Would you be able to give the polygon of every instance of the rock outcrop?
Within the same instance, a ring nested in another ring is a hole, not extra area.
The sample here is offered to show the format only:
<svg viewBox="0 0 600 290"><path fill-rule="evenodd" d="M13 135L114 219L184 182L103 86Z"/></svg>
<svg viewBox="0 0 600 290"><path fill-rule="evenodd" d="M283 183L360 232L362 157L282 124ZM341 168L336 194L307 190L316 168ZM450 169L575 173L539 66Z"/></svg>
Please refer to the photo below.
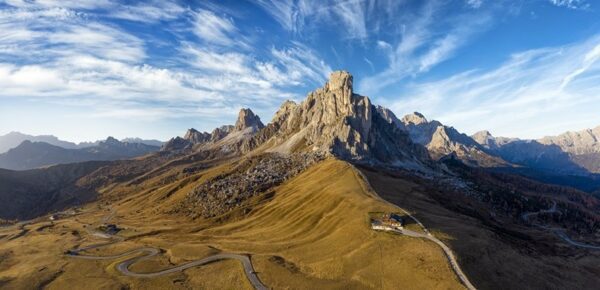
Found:
<svg viewBox="0 0 600 290"><path fill-rule="evenodd" d="M485 130L474 133L471 138L475 141L484 147L484 148L492 150L496 150L501 147L505 145L514 141L518 141L520 139L514 138L498 137L494 137L489 131Z"/></svg>
<svg viewBox="0 0 600 290"><path fill-rule="evenodd" d="M557 145L564 151L574 155L578 155L600 153L600 126L593 129L588 129L576 132L569 132L556 136L545 137L538 140L541 144L550 145Z"/></svg>
<svg viewBox="0 0 600 290"><path fill-rule="evenodd" d="M470 137L457 131L452 127L446 126L438 121L429 121L421 114L417 112L404 116L400 122L400 127L405 129L409 134L413 142L424 145L428 150L431 158L438 160L446 156L451 155L469 165L488 167L505 166L507 163L500 158L489 153L485 148Z"/></svg>
<svg viewBox="0 0 600 290"><path fill-rule="evenodd" d="M226 137L234 128L234 126L229 125L225 125L214 129L211 133L210 141L212 142L216 142Z"/></svg>
<svg viewBox="0 0 600 290"><path fill-rule="evenodd" d="M264 124L261 122L260 118L256 115L248 108L245 108L240 110L234 129L236 131L242 131L251 128L251 130L255 132L263 128L264 128Z"/></svg>
<svg viewBox="0 0 600 290"><path fill-rule="evenodd" d="M521 140L516 138L494 137L489 132L485 131L478 132L473 135L473 139L486 148L510 162L536 169L562 174L569 174L586 175L589 173L600 173L600 131L600 127L577 132L569 132L556 136L545 137L537 140Z"/></svg>
<svg viewBox="0 0 600 290"><path fill-rule="evenodd" d="M284 103L274 117L271 123L255 137L256 143L265 143L269 151L284 153L301 152L326 152L344 159L368 162L372 161L392 163L417 165L428 159L426 152L423 147L413 143L405 132L388 122L378 113L378 109L373 105L368 97L353 93L353 77L346 71L336 71L331 74L328 82L322 87L308 94L307 98L299 104L289 101Z"/></svg>
<svg viewBox="0 0 600 290"><path fill-rule="evenodd" d="M187 140L192 144L199 144L204 143L210 141L212 135L206 132L200 132L193 128L190 128L186 133L183 138L183 139Z"/></svg>
<svg viewBox="0 0 600 290"><path fill-rule="evenodd" d="M161 151L201 150L218 150L231 153L240 152L246 152L249 147L247 141L265 126L258 117L249 109L245 108L240 110L235 126L230 125L226 125L215 128L211 133L204 132L200 132L192 128L187 131L183 138L179 137L172 138L162 147Z"/></svg>

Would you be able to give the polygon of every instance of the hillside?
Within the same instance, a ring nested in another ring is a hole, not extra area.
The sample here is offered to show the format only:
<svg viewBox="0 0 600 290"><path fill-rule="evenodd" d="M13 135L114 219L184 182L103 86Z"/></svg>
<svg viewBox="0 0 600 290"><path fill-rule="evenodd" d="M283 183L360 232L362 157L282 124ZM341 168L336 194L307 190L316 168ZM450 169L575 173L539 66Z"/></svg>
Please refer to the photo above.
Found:
<svg viewBox="0 0 600 290"><path fill-rule="evenodd" d="M91 188L78 185L77 180L91 173L102 166L107 165L107 162L86 162L74 164L59 165L44 169L39 169L24 171L13 171L0 169L0 219L29 219L45 214L50 211L60 210L68 207L82 205L95 199L97 193Z"/></svg>
<svg viewBox="0 0 600 290"><path fill-rule="evenodd" d="M390 288L403 284L406 288L457 289L462 288L437 245L420 239L371 231L368 222L368 213L375 211L391 211L395 209L375 198L351 166L344 162L330 159L312 167L274 189L272 193L257 199L248 213L222 216L216 219L199 219L192 222L170 215L163 214L148 206L157 205L156 198L162 201L159 208L173 205L182 198L187 187L183 183L175 193L165 195L169 187L159 187L145 194L134 195L111 205L117 213L113 221L126 230L121 235L128 237L126 242L94 254L116 253L144 245L152 244L165 250L163 256L133 265L132 270L147 271L168 267L171 262L177 264L218 252L248 253L261 280L270 287L295 289L318 288ZM135 279L112 274L111 261L97 262L65 258L59 253L90 238L82 229L85 224L94 223L109 212L89 205L75 220L71 218L59 221L53 226L40 231L32 231L19 238L0 243L0 254L6 257L0 266L0 277L6 287L36 288L43 284L50 289L58 289L94 274L96 278L87 282L89 287L159 287L166 289L182 287L201 288L248 288L236 261L224 261L189 269L180 274L148 279ZM204 175L213 175L225 167L218 166L196 174L201 179L192 185L198 185ZM44 223L25 226L31 229L37 228ZM70 235L70 231L79 231L78 235ZM147 180L144 185L152 184L153 180ZM45 251L30 251L34 247ZM8 268L1 265L15 265Z"/></svg>
<svg viewBox="0 0 600 290"><path fill-rule="evenodd" d="M438 236L448 243L460 258L461 264L473 284L479 289L595 289L600 272L596 266L600 256L598 251L575 247L569 244L552 230L543 227L570 226L589 232L584 235L578 235L577 230L567 233L574 239L595 245L599 244L597 222L586 225L577 224L589 218L578 218L576 223L563 213L590 215L590 221L597 218L598 198L581 203L576 199L589 198L587 194L571 189L545 185L513 176L490 176L486 171L458 164L461 169L471 172L462 176L464 181L474 184L474 190L456 189L441 180L424 179L407 172L383 170L370 167L360 168L380 196L411 211ZM522 213L550 209L553 200L560 204L560 212L539 216L541 225L535 226L522 221ZM580 208L581 204L589 204L589 209Z"/></svg>

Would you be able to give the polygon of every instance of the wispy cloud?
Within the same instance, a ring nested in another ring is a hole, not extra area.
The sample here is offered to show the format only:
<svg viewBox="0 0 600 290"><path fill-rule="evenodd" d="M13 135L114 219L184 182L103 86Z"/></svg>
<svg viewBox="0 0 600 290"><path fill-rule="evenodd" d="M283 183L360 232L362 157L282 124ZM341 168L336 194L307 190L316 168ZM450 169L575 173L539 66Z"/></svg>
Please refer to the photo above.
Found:
<svg viewBox="0 0 600 290"><path fill-rule="evenodd" d="M153 22L165 20L172 20L177 18L183 14L186 10L185 8L174 2L163 0L155 0L151 1L144 1L144 3L138 3L134 5L120 5L108 14L109 17L141 22Z"/></svg>
<svg viewBox="0 0 600 290"><path fill-rule="evenodd" d="M470 7L476 9L481 7L483 3L483 0L466 0L466 4Z"/></svg>
<svg viewBox="0 0 600 290"><path fill-rule="evenodd" d="M368 22L371 17L377 20L384 15L374 15L370 13L378 6L384 6L389 9L388 13L393 14L397 5L391 3L400 3L403 1L373 1L351 0L344 1L288 0L279 1L273 0L256 0L255 2L269 14L285 29L295 34L300 34L307 30L317 26L322 28L327 27L342 27L345 38L352 39L364 39L368 37L368 30L377 28L376 22L372 23L372 27L368 27Z"/></svg>
<svg viewBox="0 0 600 290"><path fill-rule="evenodd" d="M600 78L600 34L580 43L566 46L537 49L514 54L507 62L495 69L488 71L468 71L439 81L424 83L416 83L408 87L404 97L390 104L396 112L407 113L416 110L470 133L484 129L492 129L498 135L522 137L541 137L539 132L549 132L558 133L575 128L582 128L594 126L600 123L600 116L596 113L598 100L597 91Z"/></svg>
<svg viewBox="0 0 600 290"><path fill-rule="evenodd" d="M550 3L556 6L569 8L572 9L587 9L591 7L589 3L585 0L548 0Z"/></svg>
<svg viewBox="0 0 600 290"><path fill-rule="evenodd" d="M393 46L383 41L378 41L378 46L387 55L389 64L387 68L373 75L363 79L359 84L359 89L367 94L374 95L384 88L391 85L396 84L406 78L427 72L433 67L453 56L456 50L469 41L473 35L487 28L491 22L491 18L487 13L467 14L452 18L448 18L444 21L440 21L440 12L443 8L443 4L435 1L425 2L418 14L410 16L412 20L410 27L403 27L400 40ZM445 33L439 33L441 28Z"/></svg>
<svg viewBox="0 0 600 290"><path fill-rule="evenodd" d="M229 46L233 45L236 41L234 41L234 36L239 33L235 25L233 19L225 16L220 16L209 10L200 9L194 13L194 23L193 32L200 38L208 43ZM238 44L244 44L242 42L238 42Z"/></svg>
<svg viewBox="0 0 600 290"><path fill-rule="evenodd" d="M128 61L138 61L146 57L142 41L138 38L117 28L91 20L86 14L63 8L49 8L28 10L24 9L9 9L0 11L0 59L7 59L12 60L16 57L21 60L28 59L38 61L48 60L70 54L79 54L84 53L106 58Z"/></svg>

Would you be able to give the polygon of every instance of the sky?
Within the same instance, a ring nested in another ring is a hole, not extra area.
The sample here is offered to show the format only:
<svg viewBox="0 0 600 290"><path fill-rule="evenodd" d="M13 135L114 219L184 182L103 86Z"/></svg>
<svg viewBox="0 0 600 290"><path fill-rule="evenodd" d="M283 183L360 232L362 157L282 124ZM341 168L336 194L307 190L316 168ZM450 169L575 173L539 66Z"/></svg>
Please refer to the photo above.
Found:
<svg viewBox="0 0 600 290"><path fill-rule="evenodd" d="M284 100L302 101L307 93L323 85L331 71L343 69L354 74L354 92L370 97L374 103L389 107L399 117L416 111L468 134L486 129L496 136L534 138L600 126L600 0L384 0L378 1L272 0L190 1L42 0L0 0L0 135L15 131L31 134L50 134L75 142L97 140L112 136L119 138L132 137L165 140L184 133L189 128L207 131L221 125L234 123L240 108L249 107L267 124Z"/></svg>

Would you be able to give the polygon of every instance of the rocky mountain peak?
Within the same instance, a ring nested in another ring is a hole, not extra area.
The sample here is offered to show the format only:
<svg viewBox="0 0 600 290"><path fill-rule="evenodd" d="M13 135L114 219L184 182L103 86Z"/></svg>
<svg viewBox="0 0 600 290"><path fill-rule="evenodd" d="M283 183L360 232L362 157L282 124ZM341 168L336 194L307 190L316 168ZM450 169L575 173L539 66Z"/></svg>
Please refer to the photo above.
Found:
<svg viewBox="0 0 600 290"><path fill-rule="evenodd" d="M428 121L425 117L425 116L418 112L413 112L415 113L409 114L407 115L402 118L402 122L406 124L412 124L417 125L424 124L428 123Z"/></svg>
<svg viewBox="0 0 600 290"><path fill-rule="evenodd" d="M350 96L353 92L353 76L349 72L345 71L333 71L330 75L328 82L325 86L326 90L331 92L340 91L344 92L346 96Z"/></svg>
<svg viewBox="0 0 600 290"><path fill-rule="evenodd" d="M248 128L252 128L253 131L257 131L264 128L264 124L261 122L260 118L256 115L248 108L244 108L239 111L238 118L235 125L235 131L242 131Z"/></svg>
<svg viewBox="0 0 600 290"><path fill-rule="evenodd" d="M193 128L189 128L183 138L184 139L189 141L193 144L197 144L204 143L210 140L211 135L208 133L204 132L200 132Z"/></svg>
<svg viewBox="0 0 600 290"><path fill-rule="evenodd" d="M229 134L234 128L234 126L229 125L225 125L214 129L211 133L211 136L210 141L213 142L219 141Z"/></svg>
<svg viewBox="0 0 600 290"><path fill-rule="evenodd" d="M120 141L115 138L111 136L110 136L104 141L100 143L104 143L106 145L120 145L121 143Z"/></svg>
<svg viewBox="0 0 600 290"><path fill-rule="evenodd" d="M395 164L416 164L428 158L423 148L412 143L406 133L396 126L387 121L378 111L368 97L362 96L353 92L353 78L351 74L345 71L336 71L331 73L330 78L324 86L308 94L305 100L298 104L290 101L284 103L271 122L254 140L258 143L268 144L268 151L284 153L308 151L309 152L326 152L345 159L373 161L398 162Z"/></svg>
<svg viewBox="0 0 600 290"><path fill-rule="evenodd" d="M486 130L481 130L483 131L479 131L472 135L472 137L485 138L493 138L493 136L490 132Z"/></svg>
<svg viewBox="0 0 600 290"><path fill-rule="evenodd" d="M490 132L486 130L482 130L477 132L470 137L479 144L484 146L487 148L491 148L495 146L495 139Z"/></svg>

